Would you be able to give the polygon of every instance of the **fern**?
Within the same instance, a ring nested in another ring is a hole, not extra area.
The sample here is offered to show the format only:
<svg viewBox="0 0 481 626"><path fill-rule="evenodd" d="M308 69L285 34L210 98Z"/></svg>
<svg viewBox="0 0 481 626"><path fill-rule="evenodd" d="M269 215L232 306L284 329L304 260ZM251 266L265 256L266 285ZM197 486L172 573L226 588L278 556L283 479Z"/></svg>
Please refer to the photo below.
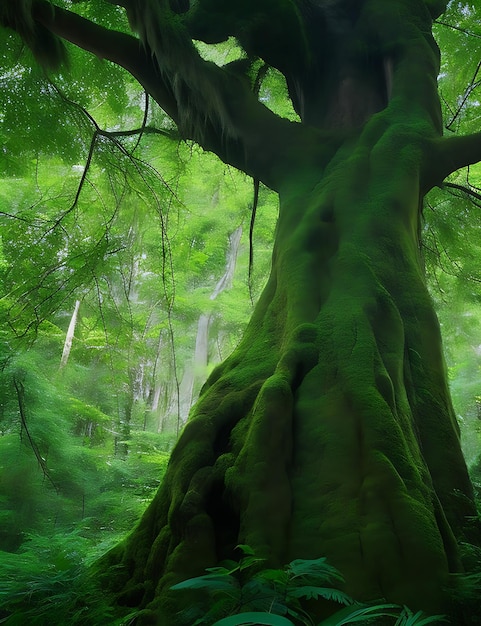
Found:
<svg viewBox="0 0 481 626"><path fill-rule="evenodd" d="M433 616L427 616L421 611L416 612L415 614L407 607L403 607L403 611L399 616L394 626L425 626L428 624L440 623L445 621L444 616L439 615Z"/></svg>
<svg viewBox="0 0 481 626"><path fill-rule="evenodd" d="M287 570L294 578L301 577L314 577L319 580L329 581L334 580L342 581L343 578L340 572L334 567L328 563L326 557L313 560L308 560L298 559L293 561L287 566Z"/></svg>
<svg viewBox="0 0 481 626"><path fill-rule="evenodd" d="M239 583L234 577L229 574L209 574L197 577L186 580L171 587L172 590L193 589L201 589L205 590L209 593L223 592L228 590L231 591L239 588Z"/></svg>
<svg viewBox="0 0 481 626"><path fill-rule="evenodd" d="M343 579L339 571L322 558L311 560L294 560L282 569L258 569L263 560L257 557L248 545L238 546L244 556L238 561L226 561L223 565L207 569L208 574L187 580L175 585L171 589L180 591L201 590L206 593L200 603L190 603L189 607L178 614L180 622L192 626L231 626L254 625L287 626L315 626L312 618L301 606L300 600L326 600L346 606L318 624L318 626L343 626L349 624L373 623L380 618L387 620L395 626L425 626L443 621L443 616L427 616L420 611L413 613L409 608L389 603L381 603L374 605L364 605L357 603L345 593L329 585Z"/></svg>
<svg viewBox="0 0 481 626"><path fill-rule="evenodd" d="M0 624L14 626L55 624L59 626L70 626L90 624L109 624L109 626L120 626L126 618L117 618L112 607L108 603L108 598L99 594L94 582L91 578L81 550L87 541L75 533L64 535L59 534L49 538L32 535L26 545L24 552L19 554L0 552Z"/></svg>
<svg viewBox="0 0 481 626"><path fill-rule="evenodd" d="M438 624L444 620L444 616L439 615L433 616L426 616L422 611L418 611L415 615L408 607L402 607L395 604L385 603L370 606L355 604L340 610L325 620L319 623L318 626L343 626L349 624L370 622L381 618L391 618L395 621L392 626L425 626L428 624Z"/></svg>
<svg viewBox="0 0 481 626"><path fill-rule="evenodd" d="M328 600L334 601L340 604L349 605L353 603L352 598L340 590L327 587L310 586L306 586L289 587L287 590L287 595L294 598L316 599L322 598Z"/></svg>
<svg viewBox="0 0 481 626"><path fill-rule="evenodd" d="M344 608L334 614L328 618L320 622L318 626L343 626L346 624L351 624L363 622L367 620L376 619L383 617L395 617L401 608L400 606L386 603L370 606L356 604Z"/></svg>
<svg viewBox="0 0 481 626"><path fill-rule="evenodd" d="M266 569L256 572L263 560L256 556L250 546L242 545L238 547L244 555L238 562L228 561L217 567L209 568L208 574L186 580L173 586L172 590L178 591L201 590L205 592L204 607L191 606L178 614L180 622L197 626L204 624L224 625L249 623L248 619L255 615L258 624L302 624L312 626L314 622L301 607L300 599L317 599L321 598L344 604L352 604L353 600L341 591L326 585L335 580L342 580L342 575L323 558L312 560L295 560L282 569ZM286 615L292 617L295 621L290 620Z"/></svg>

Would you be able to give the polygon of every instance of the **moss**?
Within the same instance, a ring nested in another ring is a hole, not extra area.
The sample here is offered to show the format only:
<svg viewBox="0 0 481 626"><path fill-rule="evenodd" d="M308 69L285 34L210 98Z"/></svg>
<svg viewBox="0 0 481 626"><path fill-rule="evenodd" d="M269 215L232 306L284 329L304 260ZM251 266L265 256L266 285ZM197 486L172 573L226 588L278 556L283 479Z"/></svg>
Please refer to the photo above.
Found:
<svg viewBox="0 0 481 626"><path fill-rule="evenodd" d="M179 579L202 574L205 569L232 555L236 543L247 543L276 567L296 558L326 557L346 576L346 590L362 601L381 597L427 611L443 610L443 586L452 570L459 568L457 542L467 527L466 516L475 516L472 491L461 451L447 384L438 324L424 283L418 240L425 140L437 132L432 80L410 91L403 89L415 60L409 55L395 69L397 85L389 106L337 144L330 163L316 180L306 175L293 169L282 184L281 203L271 275L244 337L234 354L212 374L171 458L164 484L130 540L111 556L123 564L125 593L145 583L143 604L151 607L166 624L175 613L175 598L167 589ZM413 51L421 53L424 70L432 73L435 63L427 36L418 32L428 13L419 12L401 32L391 18L388 30L394 29L393 47L405 50L408 35L414 35ZM375 2L379 15L393 15L385 2Z"/></svg>

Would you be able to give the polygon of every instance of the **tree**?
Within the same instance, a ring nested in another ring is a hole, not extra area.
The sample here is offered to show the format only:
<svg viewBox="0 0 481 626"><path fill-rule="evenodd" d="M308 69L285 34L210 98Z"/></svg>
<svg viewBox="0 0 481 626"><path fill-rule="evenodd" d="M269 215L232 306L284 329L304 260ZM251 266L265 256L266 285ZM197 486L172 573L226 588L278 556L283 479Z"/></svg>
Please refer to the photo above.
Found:
<svg viewBox="0 0 481 626"><path fill-rule="evenodd" d="M381 598L430 611L446 610L444 589L452 573L463 572L460 542L481 543L473 492L459 443L459 431L449 395L438 323L425 282L421 245L423 197L458 168L481 161L481 133L445 138L437 82L441 60L431 27L448 7L444 0L262 0L225 3L218 0L124 0L114 3L106 18L99 2L59 2L2 0L0 13L3 24L16 30L44 66L54 69L68 57L64 40L126 69L174 121L182 137L193 140L279 194L280 206L270 277L239 347L211 375L173 453L164 483L133 534L102 562L119 603L145 608L142 623L175 623L175 595L169 587L233 555L237 544L247 544L276 567L296 558L326 557L344 574L346 590L360 601ZM266 106L260 86L264 76L276 70L285 78L287 92L298 118L294 121L276 114ZM235 37L243 53L236 61L220 66L203 58L194 42L219 43ZM139 39L125 26L121 6Z"/></svg>

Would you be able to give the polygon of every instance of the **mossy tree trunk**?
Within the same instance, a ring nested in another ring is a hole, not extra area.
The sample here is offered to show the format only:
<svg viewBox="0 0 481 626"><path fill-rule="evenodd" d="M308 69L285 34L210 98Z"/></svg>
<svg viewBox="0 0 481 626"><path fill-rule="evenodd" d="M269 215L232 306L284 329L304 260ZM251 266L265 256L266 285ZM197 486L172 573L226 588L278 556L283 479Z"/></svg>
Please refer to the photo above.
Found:
<svg viewBox="0 0 481 626"><path fill-rule="evenodd" d="M271 275L241 344L229 359L211 375L172 456L167 477L141 522L123 547L122 560L128 579L124 600L170 615L168 588L178 580L198 575L224 558L233 558L236 544L247 543L277 567L295 558L327 557L346 577L346 589L357 599L385 598L417 609L440 610L449 572L461 571L456 540L465 530L466 516L475 515L471 488L460 447L458 430L449 395L438 323L425 285L419 241L421 153L406 136L406 128L401 125L380 133L370 132L341 146L316 186L304 184L294 172L283 189Z"/></svg>
<svg viewBox="0 0 481 626"><path fill-rule="evenodd" d="M239 348L210 377L174 452L163 485L132 536L109 557L124 566L126 581L121 601L149 608L160 622L175 623L175 593L167 591L174 582L200 574L223 559L233 557L236 544L246 543L276 567L295 559L325 556L345 575L347 591L359 600L383 599L431 611L443 610L444 589L450 573L462 571L457 542L468 530L468 517L476 515L472 491L460 446L459 433L449 394L438 323L425 283L420 241L423 196L433 183L432 163L442 161L436 143L441 128L435 81L438 61L434 42L407 21L397 60L384 63L384 80L374 80L341 64L332 80L323 117L339 130L328 155L314 147L310 138L295 145L302 162L283 171L279 183L280 209L270 277ZM287 132L283 149L291 150Z"/></svg>
<svg viewBox="0 0 481 626"><path fill-rule="evenodd" d="M443 588L451 573L463 570L457 545L462 538L481 541L469 524L476 512L447 384L438 323L424 280L420 238L423 196L455 169L481 160L481 134L444 140L436 80L439 70L439 52L431 33L432 22L447 6L444 0L374 0L311 2L259 0L255 3L199 0L195 3L160 0L122 0L132 24L139 30L144 47L134 38L91 23L61 9L46 11L44 2L34 2L34 17L49 31L128 69L176 122L181 132L280 193L280 209L270 277L239 348L209 378L175 449L163 485L132 535L102 561L106 576L120 603L147 608L143 623L175 624L176 598L169 586L233 556L236 544L246 543L276 567L296 558L326 557L345 575L347 591L359 600L381 598L430 611L443 610ZM224 40L235 35L249 55L260 58L283 73L300 123L280 119L260 103L247 77L239 78L239 68L219 68L200 59L190 38L212 43ZM3 22L18 24L7 14Z"/></svg>

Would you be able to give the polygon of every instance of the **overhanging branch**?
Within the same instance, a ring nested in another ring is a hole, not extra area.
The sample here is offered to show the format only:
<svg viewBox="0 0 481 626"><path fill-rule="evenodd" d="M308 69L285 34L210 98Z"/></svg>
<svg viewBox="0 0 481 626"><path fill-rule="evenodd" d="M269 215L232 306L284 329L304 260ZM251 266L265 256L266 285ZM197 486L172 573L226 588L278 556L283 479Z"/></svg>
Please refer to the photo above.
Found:
<svg viewBox="0 0 481 626"><path fill-rule="evenodd" d="M193 139L206 149L215 153L224 161L258 178L274 189L278 183L272 178L271 157L276 156L284 172L294 166L304 150L300 145L298 155L292 156L294 151L285 150L286 144L298 144L306 132L297 125L280 118L258 101L255 95L251 93L249 85L240 78L210 63L204 62L197 69L206 75L206 82L211 83L216 92L212 97L220 99L229 116L230 133L221 125L207 119L201 134L198 128L189 128L183 125L179 111L179 104L167 74L163 72L148 46L144 45L134 36L103 27L77 14L53 5L45 0L35 0L32 4L33 21L61 39L68 41L102 59L108 60L124 68L136 79L178 126L183 138ZM312 139L312 145L321 143L318 137ZM201 118L206 111L199 110L197 118ZM284 152L286 163L282 164Z"/></svg>
<svg viewBox="0 0 481 626"><path fill-rule="evenodd" d="M177 105L170 89L162 80L151 56L141 44L139 40L131 35L108 29L92 22L73 12L57 7L52 10L52 5L44 0L39 0L34 4L32 14L34 19L54 34L95 55L99 58L108 60L124 68L136 78L150 94L155 89L155 99L164 110L175 122L178 118Z"/></svg>
<svg viewBox="0 0 481 626"><path fill-rule="evenodd" d="M59 488L53 480L51 475L48 469L47 464L40 451L30 432L27 422L25 400L25 390L22 382L14 374L13 381L17 396L19 412L21 423L21 432L25 432L30 446L35 456L44 476L51 484L57 493L59 493Z"/></svg>
<svg viewBox="0 0 481 626"><path fill-rule="evenodd" d="M226 116L227 125L200 108L196 98L192 97L193 106L197 106L196 119L204 119L204 128L190 127L183 122L184 115L180 115L180 107L189 104L189 80L184 84L188 94L181 102L175 88L176 76L170 77L168 71L164 71L162 55L153 55L148 44L143 44L134 36L105 28L77 14L54 5L44 0L34 0L32 7L33 19L59 38L66 40L102 59L108 60L124 68L133 76L176 123L183 138L193 139L206 149L215 153L224 161L260 180L273 189L278 189L286 173L294 168L302 168L309 152L312 165L312 150L319 156L315 167L322 167L340 142L336 137L307 128L279 117L258 101L248 82L225 69L199 59L195 66L196 72L202 75L198 85L206 84L212 91L211 100L219 103ZM272 169L272 162L276 162L276 171Z"/></svg>
<svg viewBox="0 0 481 626"><path fill-rule="evenodd" d="M436 140L434 159L432 167L434 184L439 184L450 174L463 167L477 163L481 161L481 132L468 135L443 138Z"/></svg>

